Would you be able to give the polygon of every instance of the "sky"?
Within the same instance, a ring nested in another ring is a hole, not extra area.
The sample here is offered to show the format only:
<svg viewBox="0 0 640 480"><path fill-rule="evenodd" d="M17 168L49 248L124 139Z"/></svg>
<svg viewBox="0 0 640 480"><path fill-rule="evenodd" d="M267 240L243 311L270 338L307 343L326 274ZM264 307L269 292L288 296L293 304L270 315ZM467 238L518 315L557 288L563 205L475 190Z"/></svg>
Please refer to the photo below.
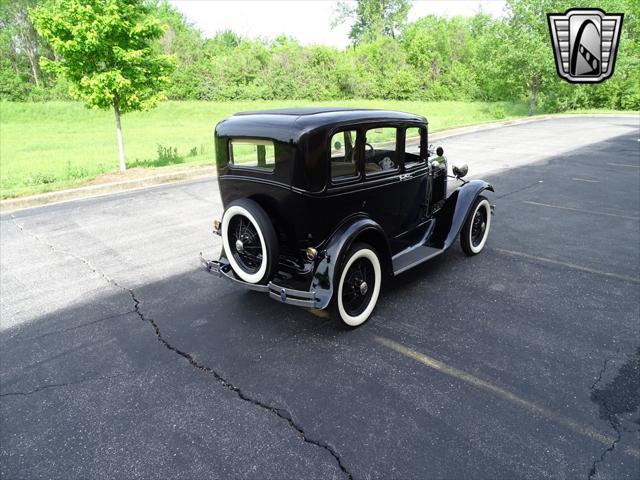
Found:
<svg viewBox="0 0 640 480"><path fill-rule="evenodd" d="M328 0L170 0L171 4L177 8L197 27L208 37L228 28L244 37L253 38L260 37L270 39L282 34L298 39L303 44L321 44L344 47L349 44L348 33L351 25L344 24L332 29L330 24L334 14L337 2ZM453 1L435 0L418 0L412 2L412 7L409 13L409 22L429 14L451 17L457 15L470 16L481 10L496 17L502 14L505 4L504 0L457 0Z"/></svg>

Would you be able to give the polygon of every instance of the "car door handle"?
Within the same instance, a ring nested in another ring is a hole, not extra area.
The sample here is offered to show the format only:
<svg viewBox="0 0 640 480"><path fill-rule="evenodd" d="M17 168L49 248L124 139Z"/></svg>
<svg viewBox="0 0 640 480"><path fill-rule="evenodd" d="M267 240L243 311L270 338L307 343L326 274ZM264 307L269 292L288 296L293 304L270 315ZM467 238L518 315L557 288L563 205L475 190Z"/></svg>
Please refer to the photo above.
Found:
<svg viewBox="0 0 640 480"><path fill-rule="evenodd" d="M407 173L408 174L401 174L399 177L400 181L404 181L408 180L412 178L412 175Z"/></svg>

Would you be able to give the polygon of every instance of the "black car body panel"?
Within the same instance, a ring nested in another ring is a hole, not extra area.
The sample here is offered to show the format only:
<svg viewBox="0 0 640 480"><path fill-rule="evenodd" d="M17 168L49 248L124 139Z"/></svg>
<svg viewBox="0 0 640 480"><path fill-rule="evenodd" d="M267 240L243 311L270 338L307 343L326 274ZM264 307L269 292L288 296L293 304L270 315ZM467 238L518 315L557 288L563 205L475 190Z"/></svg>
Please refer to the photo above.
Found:
<svg viewBox="0 0 640 480"><path fill-rule="evenodd" d="M382 227L372 219L365 214L361 213L348 218L342 222L329 239L322 253L314 273L311 288L315 293L317 300L317 308L325 308L332 298L336 274L342 260L341 254L346 251L357 241L365 242L375 247L384 260L390 258L390 252L388 240ZM391 266L387 264L387 270Z"/></svg>
<svg viewBox="0 0 640 480"><path fill-rule="evenodd" d="M469 214L469 210L479 195L485 190L494 191L493 186L482 180L471 180L452 192L443 205L434 215L435 221L435 228L433 234L430 238L428 244L432 247L441 249L445 249L452 245L460 231Z"/></svg>
<svg viewBox="0 0 640 480"><path fill-rule="evenodd" d="M216 160L220 192L224 209L235 199L246 198L256 201L268 215L275 228L280 248L279 269L269 284L272 297L281 288L286 299L288 289L311 293L315 308L325 308L332 298L336 273L339 269L342 255L356 242L366 242L380 253L384 269L391 274L397 274L441 253L453 244L477 197L485 190L494 191L490 184L480 180L466 182L447 197L447 164L443 157L435 158L428 146L427 120L422 116L392 111L329 107L313 107L238 113L220 122L215 128ZM341 180L332 179L330 158L332 134L346 130L356 132L356 138L350 147L358 169L352 177ZM243 140L269 141L273 144L274 158L272 169L233 164L230 142ZM372 173L367 170L370 159L378 153L366 141L365 132L383 127L397 129L395 142L389 140L388 151L394 151L397 166L391 170ZM405 137L407 128L419 130L420 159L413 153L411 165L406 162ZM308 259L304 252L310 247L319 253L315 259ZM224 250L218 263L223 267L228 264Z"/></svg>
<svg viewBox="0 0 640 480"><path fill-rule="evenodd" d="M408 185L400 181L401 171L372 180L366 179L363 171L353 180L336 184L331 183L328 161L329 140L334 132L347 128L364 129L382 125L389 126L426 127L426 119L412 114L376 110L309 108L240 113L222 121L216 127L216 161L223 207L236 198L251 198L261 203L260 198L268 204L265 208L282 226L287 233L287 244L292 239L305 239L312 246L325 240L340 221L344 220L344 212L356 212L361 210L373 216L384 228L396 232L400 227L397 223L401 206L390 210L386 199L390 195L402 198L400 191ZM235 167L229 163L229 140L233 138L257 138L274 140L276 162L272 173L244 167ZM294 218L296 222L286 222L284 218ZM421 173L426 174L426 162ZM427 139L423 138L425 152Z"/></svg>

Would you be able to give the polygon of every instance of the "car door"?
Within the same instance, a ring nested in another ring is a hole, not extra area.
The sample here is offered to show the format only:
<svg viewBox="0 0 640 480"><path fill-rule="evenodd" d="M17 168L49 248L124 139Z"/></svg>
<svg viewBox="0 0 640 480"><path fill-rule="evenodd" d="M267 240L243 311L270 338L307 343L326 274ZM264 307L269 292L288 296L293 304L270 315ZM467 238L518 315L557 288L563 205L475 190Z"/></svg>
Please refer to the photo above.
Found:
<svg viewBox="0 0 640 480"><path fill-rule="evenodd" d="M392 238L401 233L402 217L400 213L405 194L403 190L401 175L401 153L400 144L402 128L395 125L385 124L379 124L363 127L363 151L362 160L363 182L360 194L363 208L366 213L383 228L388 238Z"/></svg>
<svg viewBox="0 0 640 480"><path fill-rule="evenodd" d="M329 136L328 153L329 176L326 194L317 200L323 204L321 208L322 216L318 221L332 229L338 225L346 218L352 215L363 211L362 172L361 164L362 152L362 134L357 126L345 126L332 131Z"/></svg>
<svg viewBox="0 0 640 480"><path fill-rule="evenodd" d="M401 174L403 196L400 211L402 233L410 232L423 220L428 207L428 176L427 153L427 131L425 126L407 126L402 130L400 139L402 164L402 176Z"/></svg>

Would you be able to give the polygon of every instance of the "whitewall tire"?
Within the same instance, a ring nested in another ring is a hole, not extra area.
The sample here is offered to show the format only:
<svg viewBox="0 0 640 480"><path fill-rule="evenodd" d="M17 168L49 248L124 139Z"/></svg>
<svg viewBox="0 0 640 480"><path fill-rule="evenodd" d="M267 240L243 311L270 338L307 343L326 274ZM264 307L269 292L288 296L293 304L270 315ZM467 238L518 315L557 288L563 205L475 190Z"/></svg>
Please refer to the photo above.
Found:
<svg viewBox="0 0 640 480"><path fill-rule="evenodd" d="M469 216L465 222L460 235L461 247L466 255L471 256L479 254L483 249L486 244L490 229L492 216L490 203L486 197L479 196L474 203Z"/></svg>
<svg viewBox="0 0 640 480"><path fill-rule="evenodd" d="M268 216L256 202L248 199L244 199L230 204L225 211L222 219L221 232L225 254L235 274L243 281L253 284L262 284L269 280L278 261L277 237Z"/></svg>
<svg viewBox="0 0 640 480"><path fill-rule="evenodd" d="M344 324L350 327L356 327L363 324L371 315L376 305L381 288L382 272L380 261L376 252L369 246L365 244L357 244L349 250L346 256L345 264L339 277L336 301L338 312Z"/></svg>

